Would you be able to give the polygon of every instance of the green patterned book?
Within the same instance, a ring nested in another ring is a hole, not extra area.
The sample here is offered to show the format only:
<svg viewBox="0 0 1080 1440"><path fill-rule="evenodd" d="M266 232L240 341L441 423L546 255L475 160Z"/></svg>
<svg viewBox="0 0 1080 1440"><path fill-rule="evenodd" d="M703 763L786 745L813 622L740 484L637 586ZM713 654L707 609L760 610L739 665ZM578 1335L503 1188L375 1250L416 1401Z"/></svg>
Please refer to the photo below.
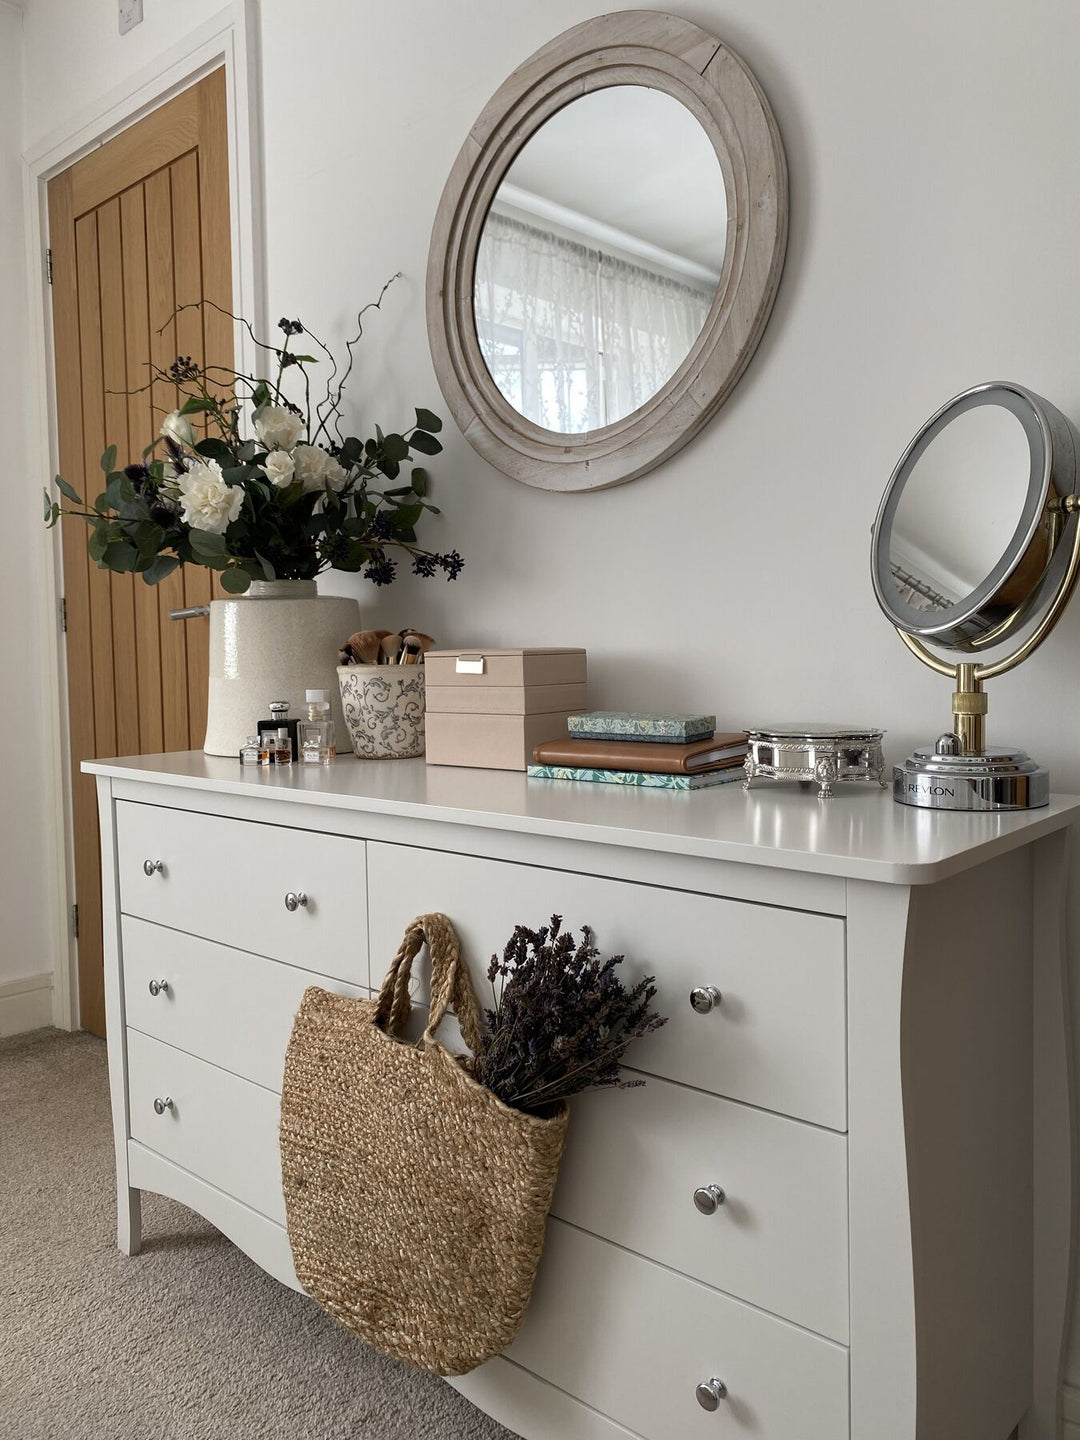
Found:
<svg viewBox="0 0 1080 1440"><path fill-rule="evenodd" d="M597 711L568 716L568 732L572 738L620 741L647 741L685 744L695 740L711 738L715 734L716 716L700 714L659 714Z"/></svg>
<svg viewBox="0 0 1080 1440"><path fill-rule="evenodd" d="M610 770L548 765L528 765L527 776L535 779L598 782L636 787L681 791L695 790L741 781L744 777L744 767L740 764L723 769L691 774L675 774Z"/></svg>

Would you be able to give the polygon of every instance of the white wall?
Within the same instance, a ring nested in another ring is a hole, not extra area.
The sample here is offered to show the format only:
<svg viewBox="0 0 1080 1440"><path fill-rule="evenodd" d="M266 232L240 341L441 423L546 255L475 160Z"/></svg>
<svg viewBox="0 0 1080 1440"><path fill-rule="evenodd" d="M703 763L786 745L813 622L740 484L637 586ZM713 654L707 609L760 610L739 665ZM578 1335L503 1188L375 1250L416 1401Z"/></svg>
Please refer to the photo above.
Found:
<svg viewBox="0 0 1080 1440"><path fill-rule="evenodd" d="M911 0L892 6L856 0L682 0L677 9L729 41L750 62L777 112L792 175L788 264L766 337L734 396L706 433L654 474L614 491L574 497L531 491L490 470L454 432L433 471L444 518L428 538L466 553L468 568L457 584L407 582L372 599L365 584L342 577L332 587L362 594L371 622L416 624L447 642L587 645L594 702L605 705L716 709L725 724L808 716L886 725L893 758L948 727L948 685L914 663L876 610L869 579L869 529L884 483L910 435L948 396L981 379L1017 378L1080 420L1080 270L1074 257L1080 217L1076 167L1080 90L1074 81L1080 10L1067 0L1028 0L1019 25L1013 0ZM406 273L369 329L354 398L369 421L400 425L414 403L443 409L429 358L422 303L427 237L441 187L463 136L504 75L554 33L604 8L594 0L409 0L262 0L269 312L299 314L334 337L393 270ZM214 10L213 4L146 0L147 21L127 39L117 37L114 0L32 0L26 22L26 143L37 141ZM1080 604L1039 656L992 688L990 738L1022 743L1051 767L1057 789L1080 791Z"/></svg>
<svg viewBox="0 0 1080 1440"><path fill-rule="evenodd" d="M52 971L47 887L49 856L46 828L45 753L42 743L43 691L38 634L33 606L26 602L37 594L36 566L42 554L40 484L27 478L25 423L27 392L24 382L27 345L22 214L21 141L21 14L0 2L0 278L0 434L3 438L0 477L0 705L7 718L4 763L0 780L0 1033L48 1021L48 989L27 989L27 977L39 977Z"/></svg>

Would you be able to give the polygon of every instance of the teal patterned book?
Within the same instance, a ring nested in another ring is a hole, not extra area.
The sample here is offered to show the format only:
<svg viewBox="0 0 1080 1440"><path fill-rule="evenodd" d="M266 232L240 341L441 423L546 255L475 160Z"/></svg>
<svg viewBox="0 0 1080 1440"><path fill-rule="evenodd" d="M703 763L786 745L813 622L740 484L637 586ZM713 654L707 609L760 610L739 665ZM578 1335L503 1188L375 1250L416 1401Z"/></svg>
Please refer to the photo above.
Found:
<svg viewBox="0 0 1080 1440"><path fill-rule="evenodd" d="M620 741L652 741L662 743L687 743L697 740L710 738L715 734L716 716L696 714L675 714L669 715L642 713L598 711L568 716L568 732L572 738Z"/></svg>
<svg viewBox="0 0 1080 1440"><path fill-rule="evenodd" d="M744 777L744 767L740 764L723 769L692 774L669 774L596 769L549 765L528 765L527 776L534 779L598 782L643 788L653 788L674 791L696 790L741 781Z"/></svg>

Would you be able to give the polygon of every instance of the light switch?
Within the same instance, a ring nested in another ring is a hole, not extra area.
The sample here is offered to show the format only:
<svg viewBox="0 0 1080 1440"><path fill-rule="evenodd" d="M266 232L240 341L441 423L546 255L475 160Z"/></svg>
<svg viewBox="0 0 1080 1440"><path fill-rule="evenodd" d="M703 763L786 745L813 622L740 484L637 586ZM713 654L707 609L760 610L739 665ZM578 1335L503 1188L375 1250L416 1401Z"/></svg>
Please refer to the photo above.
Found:
<svg viewBox="0 0 1080 1440"><path fill-rule="evenodd" d="M119 8L119 31L121 35L125 34L143 21L143 0L118 0Z"/></svg>

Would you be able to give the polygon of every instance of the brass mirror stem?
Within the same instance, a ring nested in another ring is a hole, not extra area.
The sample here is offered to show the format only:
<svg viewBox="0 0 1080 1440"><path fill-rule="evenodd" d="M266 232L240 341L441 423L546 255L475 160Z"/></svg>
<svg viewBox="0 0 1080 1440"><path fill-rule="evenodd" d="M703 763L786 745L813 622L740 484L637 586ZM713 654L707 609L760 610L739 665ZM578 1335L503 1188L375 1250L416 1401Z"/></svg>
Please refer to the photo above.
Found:
<svg viewBox="0 0 1080 1440"><path fill-rule="evenodd" d="M909 650L935 673L953 679L955 688L952 700L953 728L960 740L963 755L979 755L985 753L985 719L989 701L983 687L985 681L1006 673L1034 653L1052 631L1080 578L1080 496L1069 495L1056 502L1056 508L1067 517L1066 524L1073 525L1068 565L1056 593L1039 622L1025 640L1009 654L992 664L950 663L935 655L921 640L897 627L898 634Z"/></svg>
<svg viewBox="0 0 1080 1440"><path fill-rule="evenodd" d="M984 754L985 746L985 718L988 707L988 698L984 690L977 666L972 663L963 662L955 665L956 687L952 697L952 711L954 719L954 731L961 741L962 753L967 756Z"/></svg>

